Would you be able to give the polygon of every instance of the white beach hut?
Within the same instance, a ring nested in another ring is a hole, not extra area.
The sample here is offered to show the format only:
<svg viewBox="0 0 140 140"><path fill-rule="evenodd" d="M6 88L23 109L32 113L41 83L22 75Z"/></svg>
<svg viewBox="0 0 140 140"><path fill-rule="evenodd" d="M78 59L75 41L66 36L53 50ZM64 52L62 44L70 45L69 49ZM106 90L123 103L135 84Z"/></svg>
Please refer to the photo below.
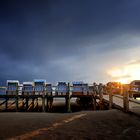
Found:
<svg viewBox="0 0 140 140"><path fill-rule="evenodd" d="M23 82L22 93L24 95L32 95L34 91L33 88L33 82Z"/></svg>
<svg viewBox="0 0 140 140"><path fill-rule="evenodd" d="M67 86L66 82L58 82L56 89L56 94L59 95L66 95L68 90L68 86Z"/></svg>
<svg viewBox="0 0 140 140"><path fill-rule="evenodd" d="M17 93L19 89L19 81L17 80L7 80L7 90L6 91L7 95L13 95L17 94Z"/></svg>
<svg viewBox="0 0 140 140"><path fill-rule="evenodd" d="M34 89L35 95L42 95L45 90L46 82L46 80L42 79L37 79L35 80L34 81Z"/></svg>

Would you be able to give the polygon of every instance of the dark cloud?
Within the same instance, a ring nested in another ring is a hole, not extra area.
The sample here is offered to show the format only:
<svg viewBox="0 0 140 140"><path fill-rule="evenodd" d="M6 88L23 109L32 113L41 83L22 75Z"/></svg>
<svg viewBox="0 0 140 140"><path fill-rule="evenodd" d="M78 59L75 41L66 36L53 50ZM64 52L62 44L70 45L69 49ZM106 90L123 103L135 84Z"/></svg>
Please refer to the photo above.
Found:
<svg viewBox="0 0 140 140"><path fill-rule="evenodd" d="M0 33L1 31L0 40L0 63L4 65L0 65L0 78L3 82L4 79L13 79L28 80L35 77L49 79L47 80L53 81L58 80L80 79L77 73L81 73L84 66L80 66L81 58L84 63L84 57L88 60L88 66L95 64L101 69L102 62L98 65L97 61L88 59L88 54L99 57L100 53L105 53L112 50L119 50L123 48L127 49L139 44L139 26L140 22L139 13L139 7L140 3L139 0L119 0L115 1L109 0L60 0L21 0L22 1L14 0L0 0ZM63 63L60 60L66 60L69 58L74 58L67 62ZM75 68L72 65L68 70L64 68L74 64ZM133 39L131 35L137 36L137 39ZM95 79L101 79L101 77L96 76ZM57 61L58 59L59 64L52 63ZM75 67L82 67L81 70ZM104 77L102 72L100 75ZM86 76L83 76L87 81Z"/></svg>

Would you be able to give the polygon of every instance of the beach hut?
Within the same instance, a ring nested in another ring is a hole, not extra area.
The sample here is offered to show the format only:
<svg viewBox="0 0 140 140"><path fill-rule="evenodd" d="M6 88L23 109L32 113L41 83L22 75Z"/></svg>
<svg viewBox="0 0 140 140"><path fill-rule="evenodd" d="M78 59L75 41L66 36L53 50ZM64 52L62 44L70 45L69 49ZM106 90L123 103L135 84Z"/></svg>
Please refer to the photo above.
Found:
<svg viewBox="0 0 140 140"><path fill-rule="evenodd" d="M83 83L82 86L83 91L83 95L88 95L89 93L89 87L87 83Z"/></svg>
<svg viewBox="0 0 140 140"><path fill-rule="evenodd" d="M130 83L131 90L136 91L140 91L140 80L135 80Z"/></svg>
<svg viewBox="0 0 140 140"><path fill-rule="evenodd" d="M130 96L135 98L140 97L140 80L136 80L132 81L129 85L130 89L131 93L130 91Z"/></svg>
<svg viewBox="0 0 140 140"><path fill-rule="evenodd" d="M23 82L22 93L24 95L32 95L34 93L33 86L33 82Z"/></svg>
<svg viewBox="0 0 140 140"><path fill-rule="evenodd" d="M52 84L46 84L46 94L51 96L52 94Z"/></svg>
<svg viewBox="0 0 140 140"><path fill-rule="evenodd" d="M9 95L16 95L19 89L19 81L17 80L7 80L7 87L6 94Z"/></svg>
<svg viewBox="0 0 140 140"><path fill-rule="evenodd" d="M72 95L82 95L83 93L83 85L84 83L80 81L76 82L72 82L73 87L72 90Z"/></svg>
<svg viewBox="0 0 140 140"><path fill-rule="evenodd" d="M66 95L68 90L68 86L67 86L66 82L58 82L56 89L56 94L59 95Z"/></svg>
<svg viewBox="0 0 140 140"><path fill-rule="evenodd" d="M35 80L34 81L34 89L35 95L42 95L45 90L46 82L46 80L42 79L37 79Z"/></svg>
<svg viewBox="0 0 140 140"><path fill-rule="evenodd" d="M6 95L6 87L0 87L0 95Z"/></svg>

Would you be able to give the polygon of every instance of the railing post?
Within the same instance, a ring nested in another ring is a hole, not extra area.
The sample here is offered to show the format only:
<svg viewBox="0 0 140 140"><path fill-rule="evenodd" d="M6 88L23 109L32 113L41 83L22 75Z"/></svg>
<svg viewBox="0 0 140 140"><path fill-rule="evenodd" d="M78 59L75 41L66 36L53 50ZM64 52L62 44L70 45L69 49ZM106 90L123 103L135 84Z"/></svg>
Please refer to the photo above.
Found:
<svg viewBox="0 0 140 140"><path fill-rule="evenodd" d="M113 98L112 91L110 88L109 93L109 109L112 109L113 102Z"/></svg>
<svg viewBox="0 0 140 140"><path fill-rule="evenodd" d="M46 112L45 103L45 96L43 94L42 99L42 111L45 112Z"/></svg>
<svg viewBox="0 0 140 140"><path fill-rule="evenodd" d="M93 110L96 110L96 98L97 94L96 96L97 91L96 87L96 83L93 83L93 91L92 98L93 104L92 102L93 106Z"/></svg>
<svg viewBox="0 0 140 140"><path fill-rule="evenodd" d="M45 112L46 112L45 101L45 90L43 91L42 100L42 111Z"/></svg>
<svg viewBox="0 0 140 140"><path fill-rule="evenodd" d="M7 95L8 97L8 92L6 88L6 92L5 103L5 111L7 111L8 105L8 100Z"/></svg>
<svg viewBox="0 0 140 140"><path fill-rule="evenodd" d="M26 112L28 109L28 105L29 99L30 98L26 97Z"/></svg>
<svg viewBox="0 0 140 140"><path fill-rule="evenodd" d="M104 103L103 96L103 85L100 83L98 87L99 94L100 102L100 108L102 111L103 107L103 101Z"/></svg>
<svg viewBox="0 0 140 140"><path fill-rule="evenodd" d="M125 112L128 112L129 110L129 96L128 91L124 86L123 91L123 107Z"/></svg>
<svg viewBox="0 0 140 140"><path fill-rule="evenodd" d="M6 96L5 100L6 100L5 105L5 109L7 112L8 106L8 98Z"/></svg>
<svg viewBox="0 0 140 140"><path fill-rule="evenodd" d="M92 97L93 105L93 110L96 110L96 98L94 97Z"/></svg>

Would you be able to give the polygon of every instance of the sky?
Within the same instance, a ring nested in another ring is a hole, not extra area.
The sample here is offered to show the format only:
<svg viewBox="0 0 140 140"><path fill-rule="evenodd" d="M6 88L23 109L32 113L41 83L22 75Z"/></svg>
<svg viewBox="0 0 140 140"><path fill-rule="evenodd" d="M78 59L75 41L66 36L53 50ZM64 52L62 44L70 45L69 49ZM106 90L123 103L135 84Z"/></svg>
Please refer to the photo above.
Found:
<svg viewBox="0 0 140 140"><path fill-rule="evenodd" d="M109 81L118 80L128 82L135 79L140 79L140 17L140 0L19 0L0 0L0 83L4 83L7 79L25 81L31 81L34 79L46 79L48 82L55 83L59 81L84 81L90 83L96 82L98 83L102 82L105 83Z"/></svg>

